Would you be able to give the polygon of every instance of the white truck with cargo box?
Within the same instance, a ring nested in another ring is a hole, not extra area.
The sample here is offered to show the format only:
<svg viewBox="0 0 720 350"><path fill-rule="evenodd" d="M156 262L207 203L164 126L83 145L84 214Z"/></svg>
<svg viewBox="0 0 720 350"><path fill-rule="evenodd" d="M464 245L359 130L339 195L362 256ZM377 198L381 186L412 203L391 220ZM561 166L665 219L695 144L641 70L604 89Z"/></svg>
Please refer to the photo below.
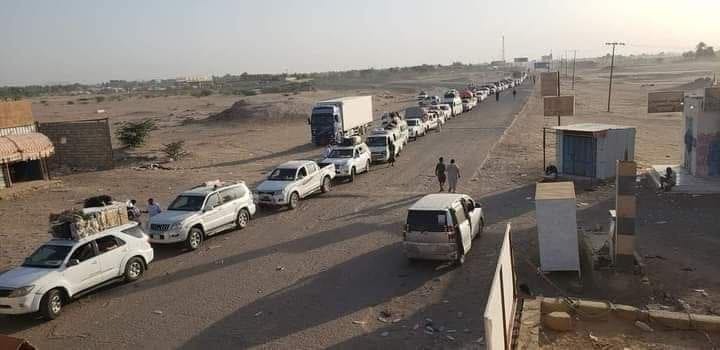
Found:
<svg viewBox="0 0 720 350"><path fill-rule="evenodd" d="M311 136L311 142L317 145L325 145L340 142L343 138L358 135L364 135L367 130L370 126L373 120L373 111L372 96L352 96L317 102L313 108L308 122L310 126Z"/></svg>
<svg viewBox="0 0 720 350"><path fill-rule="evenodd" d="M335 164L330 163L321 167L315 162L308 160L297 160L287 162L280 165L271 172L267 179L258 185L256 189L256 196L258 205L262 207L268 207L287 206L291 209L295 209L299 205L299 200L319 191L323 193L329 192L331 188L331 182L336 176Z"/></svg>
<svg viewBox="0 0 720 350"><path fill-rule="evenodd" d="M480 205L467 195L461 194L447 194L441 193L427 195L420 199L409 208L403 236L404 254L411 260L421 259L436 260L450 260L462 264L472 245L473 240L483 231L485 220L483 210Z"/></svg>

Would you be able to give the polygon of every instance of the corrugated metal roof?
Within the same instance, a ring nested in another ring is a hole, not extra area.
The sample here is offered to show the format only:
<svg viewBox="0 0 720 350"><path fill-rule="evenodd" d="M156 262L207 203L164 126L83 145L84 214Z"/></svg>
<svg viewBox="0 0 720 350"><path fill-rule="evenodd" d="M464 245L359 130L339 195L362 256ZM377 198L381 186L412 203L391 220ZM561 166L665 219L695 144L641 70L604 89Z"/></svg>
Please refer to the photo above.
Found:
<svg viewBox="0 0 720 350"><path fill-rule="evenodd" d="M8 135L0 137L0 163L4 163L16 161L21 161L34 160L48 157L54 153L54 147L51 141L44 135L40 133L31 133L20 135Z"/></svg>
<svg viewBox="0 0 720 350"><path fill-rule="evenodd" d="M574 124L570 125L558 126L553 127L553 129L558 130L578 131L587 132L597 132L610 130L615 129L633 129L636 127L630 126L625 126L609 124L593 123L582 123L578 124Z"/></svg>

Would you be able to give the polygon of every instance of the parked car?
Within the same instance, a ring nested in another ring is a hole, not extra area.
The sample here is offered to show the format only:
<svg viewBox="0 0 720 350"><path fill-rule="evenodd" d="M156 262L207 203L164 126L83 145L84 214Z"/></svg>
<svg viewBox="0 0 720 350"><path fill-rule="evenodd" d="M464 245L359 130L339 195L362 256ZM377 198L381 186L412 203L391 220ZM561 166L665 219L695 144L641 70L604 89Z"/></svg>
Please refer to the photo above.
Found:
<svg viewBox="0 0 720 350"><path fill-rule="evenodd" d="M438 121L441 126L445 124L448 118L446 115L445 111L441 110L439 106L440 105L430 106L429 110L435 113L438 117Z"/></svg>
<svg viewBox="0 0 720 350"><path fill-rule="evenodd" d="M453 116L452 109L450 105L446 104L439 104L438 106L443 113L445 114L445 118L447 119L451 119Z"/></svg>
<svg viewBox="0 0 720 350"><path fill-rule="evenodd" d="M417 98L419 101L423 100L428 97L428 95L425 91L421 91L418 95Z"/></svg>
<svg viewBox="0 0 720 350"><path fill-rule="evenodd" d="M73 300L99 288L122 280L130 282L140 279L154 258L154 250L148 242L148 238L136 222L132 222L114 227L78 240L53 238L38 248L20 266L0 274L0 314L23 314L39 312L45 319L55 319L60 315L64 306Z"/></svg>
<svg viewBox="0 0 720 350"><path fill-rule="evenodd" d="M253 200L253 195L244 182L231 182L209 181L179 194L171 203L166 210L150 218L149 229L150 242L154 244L170 244L184 242L186 247L191 250L198 249L206 238L226 230L234 228L239 229L245 228L256 212L256 207Z"/></svg>
<svg viewBox="0 0 720 350"><path fill-rule="evenodd" d="M350 182L354 181L355 175L359 173L369 172L371 165L371 154L367 145L363 142L351 145L339 145L333 146L327 157L319 162L320 167L330 164L334 164L336 173L336 178L347 178Z"/></svg>
<svg viewBox="0 0 720 350"><path fill-rule="evenodd" d="M389 145L394 144L394 156L396 157L403 150L404 141L398 138L395 133L382 129L376 129L366 138L366 142L371 152L372 162L381 163L389 161L390 157Z"/></svg>
<svg viewBox="0 0 720 350"><path fill-rule="evenodd" d="M411 260L419 259L440 260L453 260L461 264L465 261L465 257L471 248L473 239L477 237L483 230L485 223L483 208L468 195L460 194L448 194L440 193L427 195L420 199L409 208L403 236L404 254Z"/></svg>
<svg viewBox="0 0 720 350"><path fill-rule="evenodd" d="M284 163L280 165L271 172L267 179L258 185L256 189L257 193L257 203L262 206L287 206L291 209L296 209L301 199L305 198L314 193L319 192L325 193L330 191L331 187L331 182L336 176L335 164L331 163L320 167L316 162L308 160L296 160Z"/></svg>
<svg viewBox="0 0 720 350"><path fill-rule="evenodd" d="M426 122L426 129L429 130L439 130L441 127L441 123L439 119L438 114L436 111L429 111L428 114L428 118Z"/></svg>
<svg viewBox="0 0 720 350"><path fill-rule="evenodd" d="M426 130L425 123L421 119L415 118L406 119L409 130L409 138L414 140L418 137L426 135Z"/></svg>

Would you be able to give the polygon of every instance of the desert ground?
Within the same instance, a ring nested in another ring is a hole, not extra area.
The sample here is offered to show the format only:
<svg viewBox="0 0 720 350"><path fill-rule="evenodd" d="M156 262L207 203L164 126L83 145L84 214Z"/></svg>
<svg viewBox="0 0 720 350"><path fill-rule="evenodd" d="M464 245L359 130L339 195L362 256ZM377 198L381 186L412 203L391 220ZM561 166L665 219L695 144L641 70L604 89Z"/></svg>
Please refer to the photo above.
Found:
<svg viewBox="0 0 720 350"><path fill-rule="evenodd" d="M716 275L718 238L713 221L720 212L719 197L659 195L647 185L639 195L638 251L665 259L646 259L646 274L617 279L595 272L578 284L564 276L549 276L565 289L560 292L536 276L537 244L534 217L534 187L542 171L542 127L555 125L555 118L544 118L538 91L530 80L520 89L516 100L506 93L498 103L490 99L473 111L449 122L443 131L412 142L393 168L380 166L351 184L338 184L330 194L309 199L296 211L262 212L246 230L223 234L207 241L203 249L188 254L175 247L157 247L157 259L141 282L102 289L68 306L60 319L46 323L31 317L0 317L0 332L23 337L44 348L125 348L129 347L170 348L356 348L482 348L484 305L505 223L512 222L518 282L527 284L535 295L570 295L605 299L640 306L659 303L678 308L680 298L698 312L710 313L720 299L720 279ZM248 97L222 96L127 97L121 101L67 105L68 97L36 100L32 107L39 121L97 118L101 108L114 126L126 120L156 119L160 127L142 148L130 152L117 150L118 167L114 170L63 175L55 185L0 202L1 239L0 267L12 267L47 238L47 214L76 205L84 198L105 192L120 200L155 198L164 206L180 191L208 179L243 179L252 187L275 165L288 159L317 158L321 149L310 145L305 119L314 100L343 95L372 94L377 116L383 111L400 109L413 103L418 89L440 91L478 79L493 80L493 71L475 75L351 84L292 95L273 94ZM653 164L679 163L681 146L681 115L645 113L647 91L697 87L697 80L718 71L717 62L626 63L616 70L612 113L606 113L608 67L601 61L594 64L579 64L574 91L570 79L563 78L561 92L576 95L576 117L563 117L562 123L599 122L637 127L636 158L641 169ZM455 157L463 170L460 188L483 203L490 224L461 268L434 263L407 264L400 247L403 212L418 197L437 190L431 173L437 156ZM579 227L607 227L607 210L614 206L613 184L600 184L578 194ZM159 151L162 144L185 139L190 158L167 163ZM642 341L625 337L608 339L615 347L647 348ZM550 336L543 346L550 348L586 344ZM706 348L706 340L700 334L687 334L686 347ZM139 170L135 167L149 163L163 163L174 170ZM422 332L428 317L441 331L431 335ZM401 320L388 325L376 319L385 312ZM707 298L692 290L701 288L707 292ZM672 344L655 344L657 348L672 348ZM694 239L678 238L678 232L688 235ZM551 146L546 158L555 159Z"/></svg>

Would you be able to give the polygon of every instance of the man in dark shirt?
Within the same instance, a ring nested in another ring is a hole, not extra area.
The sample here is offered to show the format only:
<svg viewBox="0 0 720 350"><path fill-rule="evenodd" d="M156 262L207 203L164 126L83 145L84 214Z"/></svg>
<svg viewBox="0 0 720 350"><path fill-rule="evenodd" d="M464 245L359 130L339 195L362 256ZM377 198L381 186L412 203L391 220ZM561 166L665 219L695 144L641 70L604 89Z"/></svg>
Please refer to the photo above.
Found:
<svg viewBox="0 0 720 350"><path fill-rule="evenodd" d="M446 179L446 166L445 166L443 157L439 157L439 161L436 165L435 170L435 174L438 180L440 188L440 192L444 192L444 186Z"/></svg>

